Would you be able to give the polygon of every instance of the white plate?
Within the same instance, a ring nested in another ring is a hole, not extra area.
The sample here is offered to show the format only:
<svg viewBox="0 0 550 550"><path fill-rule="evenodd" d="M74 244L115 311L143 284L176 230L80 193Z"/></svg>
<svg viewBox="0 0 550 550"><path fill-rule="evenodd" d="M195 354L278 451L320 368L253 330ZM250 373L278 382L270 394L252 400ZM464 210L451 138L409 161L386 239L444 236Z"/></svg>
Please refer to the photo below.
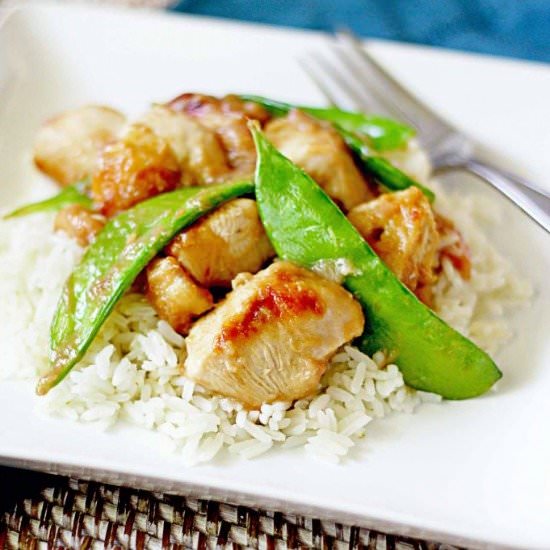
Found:
<svg viewBox="0 0 550 550"><path fill-rule="evenodd" d="M92 427L38 416L32 383L0 382L0 462L146 487L181 490L250 504L319 515L362 525L475 546L502 545L531 548L550 548L550 371L549 358L550 289L545 276L550 271L549 242L544 233L504 203L505 224L492 230L500 247L536 284L539 292L531 308L516 315L516 327L522 331L499 357L505 376L497 393L476 400L423 407L415 416L396 416L374 425L367 443L342 466L325 465L308 458L300 451L273 454L248 463L230 460L202 467L184 468L176 455L164 454L155 435L130 427L103 434ZM167 99L183 91L195 90L216 93L243 91L303 102L321 102L320 96L296 64L297 55L324 45L321 35L155 13L116 12L82 7L38 7L14 13L0 28L0 201L6 207L48 187L31 166L29 149L38 124L55 112L90 101L109 104L136 114L154 100ZM498 151L518 171L549 187L550 161L550 71L548 67L377 42L372 50L415 90L475 136Z"/></svg>

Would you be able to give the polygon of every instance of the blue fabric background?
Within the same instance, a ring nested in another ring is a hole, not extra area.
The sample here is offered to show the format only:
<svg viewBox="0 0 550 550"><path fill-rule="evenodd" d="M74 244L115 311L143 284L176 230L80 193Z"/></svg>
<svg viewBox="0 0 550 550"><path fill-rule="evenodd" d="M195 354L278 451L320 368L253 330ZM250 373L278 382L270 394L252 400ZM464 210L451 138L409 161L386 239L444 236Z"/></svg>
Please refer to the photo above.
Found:
<svg viewBox="0 0 550 550"><path fill-rule="evenodd" d="M363 36L387 38L397 40L549 62L550 58L550 0L181 0L173 9L183 12L321 30L330 30L343 24Z"/></svg>

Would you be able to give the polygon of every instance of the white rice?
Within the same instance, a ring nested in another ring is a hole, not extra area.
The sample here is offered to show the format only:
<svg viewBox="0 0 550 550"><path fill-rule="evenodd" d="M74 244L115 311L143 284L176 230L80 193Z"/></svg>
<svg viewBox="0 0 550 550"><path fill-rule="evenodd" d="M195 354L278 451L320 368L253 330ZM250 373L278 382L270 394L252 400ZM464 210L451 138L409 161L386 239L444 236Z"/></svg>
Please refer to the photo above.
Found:
<svg viewBox="0 0 550 550"><path fill-rule="evenodd" d="M289 403L264 404L258 411L246 411L236 401L211 394L185 377L181 367L185 354L185 340L157 315L142 296L130 293L121 300L82 361L63 382L41 400L41 405L48 413L108 427L123 420L165 434L187 465L209 461L225 449L240 458L250 459L277 447L286 448L303 447L307 454L331 462L338 462L367 434L370 423L394 412L412 413L423 401L438 401L439 397L413 390L405 385L399 369L394 364L387 364L382 352L369 357L349 345L337 353L323 379L321 393L312 399ZM2 270L0 297L4 321L0 327L0 348L3 354L0 376L35 378L47 368L49 324L63 283L83 251L70 239L52 232L52 218L48 215L36 215L31 218L0 222L0 263ZM473 266L471 281L463 280L448 262L436 287L436 310L449 323L493 354L510 333L504 316L507 304L524 301L530 294L529 285L520 282L509 265L490 245L476 227L475 220L481 209L473 197L446 197L438 191L438 206L445 214L452 207L452 217L466 237L472 252Z"/></svg>

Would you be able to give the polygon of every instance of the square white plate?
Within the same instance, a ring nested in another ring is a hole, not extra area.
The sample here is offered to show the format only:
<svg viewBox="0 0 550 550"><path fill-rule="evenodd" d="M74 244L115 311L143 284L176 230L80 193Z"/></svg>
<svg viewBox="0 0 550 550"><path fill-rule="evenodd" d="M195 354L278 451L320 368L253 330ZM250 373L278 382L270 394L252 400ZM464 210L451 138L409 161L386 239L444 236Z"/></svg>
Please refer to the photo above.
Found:
<svg viewBox="0 0 550 550"><path fill-rule="evenodd" d="M477 400L425 406L414 416L396 416L372 426L369 440L341 467L313 461L300 451L276 453L248 462L225 459L213 465L184 468L176 455L163 453L158 436L130 427L103 433L93 427L45 417L37 413L33 385L28 382L0 382L0 462L138 486L187 491L246 504L302 512L367 526L475 546L550 547L550 288L546 280L550 269L549 238L503 200L504 224L489 229L500 249L534 282L538 292L531 307L513 316L518 334L498 358L505 375L498 392ZM8 207L30 196L53 189L33 170L29 154L34 132L42 121L58 111L89 102L110 104L130 114L139 114L151 101L168 99L184 91L256 93L299 102L319 103L323 100L296 63L297 55L324 46L324 37L315 34L156 13L122 12L81 7L39 6L13 13L0 28L0 205ZM413 89L460 126L501 154L510 167L550 188L550 70L547 66L493 59L387 43L371 44L373 52Z"/></svg>

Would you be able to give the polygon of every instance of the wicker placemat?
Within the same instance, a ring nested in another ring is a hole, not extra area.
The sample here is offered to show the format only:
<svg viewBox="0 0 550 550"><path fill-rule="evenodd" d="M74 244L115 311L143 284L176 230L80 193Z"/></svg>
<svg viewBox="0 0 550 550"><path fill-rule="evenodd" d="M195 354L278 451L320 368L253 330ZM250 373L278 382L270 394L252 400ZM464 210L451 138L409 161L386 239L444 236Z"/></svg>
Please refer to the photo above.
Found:
<svg viewBox="0 0 550 550"><path fill-rule="evenodd" d="M315 519L235 506L210 500L203 500L137 490L4 468L0 468L0 549L78 548L83 549L110 548L160 549L193 548L245 548L278 549L304 548L398 550L450 550L456 547L385 534L370 530Z"/></svg>

